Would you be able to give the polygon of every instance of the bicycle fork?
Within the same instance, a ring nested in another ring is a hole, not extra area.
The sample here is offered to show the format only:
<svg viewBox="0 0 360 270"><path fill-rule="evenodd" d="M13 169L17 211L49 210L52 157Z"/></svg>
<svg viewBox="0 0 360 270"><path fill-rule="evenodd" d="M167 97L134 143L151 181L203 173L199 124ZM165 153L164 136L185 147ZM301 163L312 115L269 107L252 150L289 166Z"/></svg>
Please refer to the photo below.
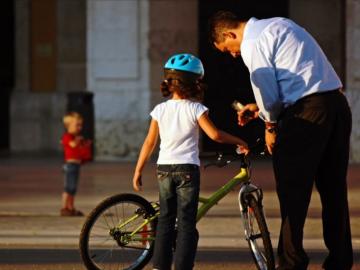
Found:
<svg viewBox="0 0 360 270"><path fill-rule="evenodd" d="M242 218L244 230L245 232L246 239L248 242L251 236L251 230L250 225L248 222L248 209L249 205L247 196L250 194L254 195L254 196L259 204L262 205L263 195L263 193L261 189L254 185L250 183L246 183L241 186L238 197L239 205L240 210Z"/></svg>
<svg viewBox="0 0 360 270"><path fill-rule="evenodd" d="M247 211L248 203L247 196L252 193L260 204L262 203L263 195L262 189L250 183L246 183L241 186L238 197L240 210L243 214L244 211Z"/></svg>
<svg viewBox="0 0 360 270"><path fill-rule="evenodd" d="M259 252L259 248L256 241L253 241L257 239L259 234L254 234L252 226L253 226L252 221L249 216L253 210L250 207L249 198L250 193L256 200L258 205L260 206L262 205L263 195L262 190L256 186L250 183L245 183L241 188L239 192L239 205L241 213L243 224L245 234L245 238L249 245L252 251L253 256L257 263L258 269L264 270L268 269L264 256Z"/></svg>

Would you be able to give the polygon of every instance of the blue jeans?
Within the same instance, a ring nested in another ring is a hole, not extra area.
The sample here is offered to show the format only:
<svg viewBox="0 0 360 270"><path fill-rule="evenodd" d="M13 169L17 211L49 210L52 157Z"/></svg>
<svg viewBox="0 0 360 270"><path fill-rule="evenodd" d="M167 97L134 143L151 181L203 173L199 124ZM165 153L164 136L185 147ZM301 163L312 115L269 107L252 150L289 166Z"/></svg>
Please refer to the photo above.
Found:
<svg viewBox="0 0 360 270"><path fill-rule="evenodd" d="M155 269L166 270L170 270L171 268L173 254L172 249L176 240L175 253L175 260L174 262L176 270L191 270L193 267L196 253L198 238L198 233L196 229L196 218L199 198L200 178L199 166L190 164L178 164L174 165L159 165L157 172L159 185L160 209L160 214L158 221L153 260L153 265ZM175 231L175 223L178 225Z"/></svg>
<svg viewBox="0 0 360 270"><path fill-rule="evenodd" d="M64 178L64 191L73 196L75 195L77 191L78 183L80 172L80 166L82 165L75 163L65 163L63 168L64 168L65 177Z"/></svg>

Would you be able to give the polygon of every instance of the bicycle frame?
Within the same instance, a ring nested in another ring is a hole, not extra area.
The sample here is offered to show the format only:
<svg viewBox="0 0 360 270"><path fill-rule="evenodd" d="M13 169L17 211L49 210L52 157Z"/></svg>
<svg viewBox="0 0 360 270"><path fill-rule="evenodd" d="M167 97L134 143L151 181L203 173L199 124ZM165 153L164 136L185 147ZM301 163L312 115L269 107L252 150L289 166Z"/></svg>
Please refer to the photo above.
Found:
<svg viewBox="0 0 360 270"><path fill-rule="evenodd" d="M203 217L205 216L208 211L237 186L242 185L241 189L239 194L243 193L256 191L257 189L255 185L253 189L250 183L250 172L248 167L241 167L240 172L233 178L207 198L199 196L199 203L201 203L198 209L197 216L197 222ZM132 241L149 241L154 240L154 236L147 236L141 235L137 237L138 234L142 234L147 233L141 230L146 227L148 224L159 216L159 210L160 208L158 204L153 202L152 205L156 211L155 215L149 217L144 220L129 236ZM139 214L135 214L135 215L126 220L115 228L120 229L124 227L129 223L142 216Z"/></svg>
<svg viewBox="0 0 360 270"><path fill-rule="evenodd" d="M230 180L208 198L200 197L199 202L203 204L198 208L197 217L197 221L199 221L208 211L210 209L237 186L245 183L250 182L250 173L248 168L241 168L240 172L232 179Z"/></svg>

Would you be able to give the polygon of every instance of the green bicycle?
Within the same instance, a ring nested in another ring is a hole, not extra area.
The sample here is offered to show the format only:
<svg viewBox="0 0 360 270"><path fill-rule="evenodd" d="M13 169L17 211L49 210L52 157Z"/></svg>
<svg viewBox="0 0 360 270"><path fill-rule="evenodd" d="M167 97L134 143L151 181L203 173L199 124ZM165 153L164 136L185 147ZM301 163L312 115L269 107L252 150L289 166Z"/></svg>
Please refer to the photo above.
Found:
<svg viewBox="0 0 360 270"><path fill-rule="evenodd" d="M157 219L160 208L158 202L149 202L142 197L134 194L120 194L108 198L101 202L88 216L83 226L80 237L80 250L82 259L88 270L122 269L133 270L142 269L151 259L155 240ZM197 218L197 222L215 205L231 191L236 187L240 186L239 197L239 205L244 228L245 236L255 263L259 270L275 270L274 257L270 236L264 216L262 203L263 195L262 190L250 182L250 163L247 157L240 155L230 160L224 160L223 156L219 155L217 161L211 164L221 168L236 160L240 161L240 172L223 186L208 198L200 197Z"/></svg>

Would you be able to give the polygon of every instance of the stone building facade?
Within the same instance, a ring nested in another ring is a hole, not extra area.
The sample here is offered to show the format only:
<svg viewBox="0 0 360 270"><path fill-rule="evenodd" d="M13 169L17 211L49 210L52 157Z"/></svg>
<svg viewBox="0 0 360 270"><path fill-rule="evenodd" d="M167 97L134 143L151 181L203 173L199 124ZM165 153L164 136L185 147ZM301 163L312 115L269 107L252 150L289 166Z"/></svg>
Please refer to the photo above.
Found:
<svg viewBox="0 0 360 270"><path fill-rule="evenodd" d="M42 151L59 152L59 139L63 131L61 117L65 111L67 93L73 91L89 91L94 92L96 156L100 160L135 159L146 132L149 120L148 114L153 105L161 100L158 88L162 75L162 64L172 54L178 52L190 52L198 55L198 45L199 28L199 2L203 0L55 0L56 28L54 51L56 82L50 92L38 92L32 90L33 68L30 54L33 47L31 22L32 2L42 0L15 0L16 60L15 88L11 96L11 152ZM360 116L355 112L360 111L360 15L360 0L288 0L289 17L305 27L317 39L337 71L344 79L347 94L354 114L351 156L353 161L360 161Z"/></svg>

